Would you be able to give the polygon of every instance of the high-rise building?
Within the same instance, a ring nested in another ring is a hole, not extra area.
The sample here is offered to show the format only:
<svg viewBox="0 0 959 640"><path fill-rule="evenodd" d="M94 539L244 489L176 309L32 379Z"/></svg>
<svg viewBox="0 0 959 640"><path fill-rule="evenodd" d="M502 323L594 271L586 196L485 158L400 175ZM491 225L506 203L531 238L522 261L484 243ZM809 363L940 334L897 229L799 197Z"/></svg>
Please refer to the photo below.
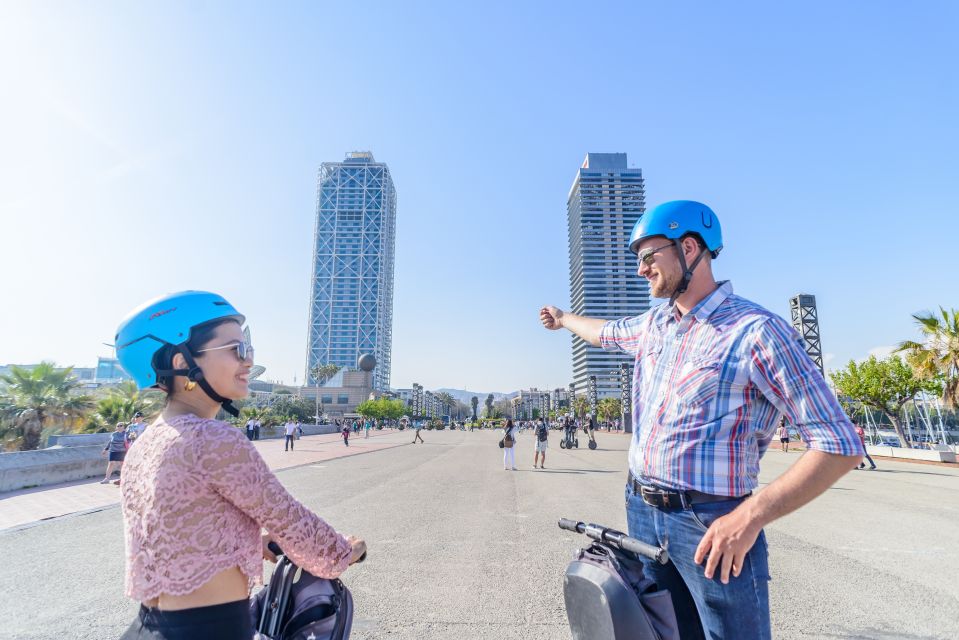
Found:
<svg viewBox="0 0 959 640"><path fill-rule="evenodd" d="M645 193L642 169L628 168L626 153L588 153L575 178L569 193L567 206L569 242L571 311L576 314L599 318L612 319L641 314L650 308L648 283L638 276L635 256L628 250L627 245L633 226L645 210ZM585 394L590 376L596 376L597 397L620 397L620 364L626 362L632 367L632 357L625 354L608 353L572 335L573 379L577 394Z"/></svg>
<svg viewBox="0 0 959 640"><path fill-rule="evenodd" d="M373 353L377 362L373 375L373 388L387 390L390 382L396 208L396 193L387 164L376 162L371 152L352 152L341 162L322 163L318 178L313 269L311 287L306 381L316 384L312 372L317 365L334 364L344 368L355 368L360 354Z"/></svg>

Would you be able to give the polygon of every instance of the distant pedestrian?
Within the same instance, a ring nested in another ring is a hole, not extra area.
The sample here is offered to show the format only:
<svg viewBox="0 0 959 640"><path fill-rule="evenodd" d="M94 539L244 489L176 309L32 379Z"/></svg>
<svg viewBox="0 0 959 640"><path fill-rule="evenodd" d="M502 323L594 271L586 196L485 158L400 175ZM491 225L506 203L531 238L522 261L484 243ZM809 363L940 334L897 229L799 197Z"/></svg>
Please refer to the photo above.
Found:
<svg viewBox="0 0 959 640"><path fill-rule="evenodd" d="M421 436L422 425L422 421L414 421L414 429L415 433L413 443L414 445L418 439L421 443L425 443Z"/></svg>
<svg viewBox="0 0 959 640"><path fill-rule="evenodd" d="M293 451L294 447L296 425L291 418L285 425L285 439L284 450Z"/></svg>
<svg viewBox="0 0 959 640"><path fill-rule="evenodd" d="M782 416L779 422L779 425L777 431L777 437L779 438L783 452L788 452L789 448L790 437L788 429L785 416Z"/></svg>
<svg viewBox="0 0 959 640"><path fill-rule="evenodd" d="M541 418L535 432L536 438L534 460L534 469L536 469L538 461L541 469L545 469L545 459L548 442L549 428L545 421Z"/></svg>
<svg viewBox="0 0 959 640"><path fill-rule="evenodd" d="M258 417L254 422L254 429L253 440L260 440L261 426L262 426L261 422Z"/></svg>
<svg viewBox="0 0 959 640"><path fill-rule="evenodd" d="M341 433L344 441L344 445L348 447L349 443L350 429L348 425L344 425Z"/></svg>
<svg viewBox="0 0 959 640"><path fill-rule="evenodd" d="M131 423L127 426L126 430L128 442L130 444L146 430L147 425L144 421L142 412L135 412Z"/></svg>
<svg viewBox="0 0 959 640"><path fill-rule="evenodd" d="M507 419L504 429L503 446L504 444L504 470L516 470L515 463L515 446L516 440L519 430L513 423L512 419Z"/></svg>
<svg viewBox="0 0 959 640"><path fill-rule="evenodd" d="M108 463L104 479L99 483L104 484L109 484L114 470L121 471L128 445L127 435L125 429L125 423L118 421L107 445L102 451L101 455L108 455Z"/></svg>
<svg viewBox="0 0 959 640"><path fill-rule="evenodd" d="M253 418L250 418L246 424L246 434L249 441L251 441L254 439L255 431L255 422Z"/></svg>
<svg viewBox="0 0 959 640"><path fill-rule="evenodd" d="M294 419L295 423L294 425L295 429L296 439L302 438L303 432L302 426L298 419L299 418Z"/></svg>
<svg viewBox="0 0 959 640"><path fill-rule="evenodd" d="M858 465L857 469L865 469L865 460L868 460L870 464L870 470L876 470L877 466L869 454L866 448L865 437L865 433L861 425L856 424L856 432L863 446L865 459Z"/></svg>
<svg viewBox="0 0 959 640"><path fill-rule="evenodd" d="M365 438L369 438L369 434L372 427L372 421L369 419L367 419L364 424L364 426Z"/></svg>

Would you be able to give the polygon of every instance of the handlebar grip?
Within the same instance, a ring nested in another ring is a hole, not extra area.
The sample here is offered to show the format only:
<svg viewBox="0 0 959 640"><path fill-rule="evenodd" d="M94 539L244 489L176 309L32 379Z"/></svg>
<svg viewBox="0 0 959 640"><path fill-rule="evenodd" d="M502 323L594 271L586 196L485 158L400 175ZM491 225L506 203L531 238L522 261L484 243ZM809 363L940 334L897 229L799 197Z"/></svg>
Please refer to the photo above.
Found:
<svg viewBox="0 0 959 640"><path fill-rule="evenodd" d="M575 532L580 532L579 527L583 524L566 518L561 518L558 523L559 528L570 531Z"/></svg>
<svg viewBox="0 0 959 640"><path fill-rule="evenodd" d="M631 537L625 536L619 541L619 546L623 549L654 560L664 565L668 562L668 553L666 549L650 545Z"/></svg>
<svg viewBox="0 0 959 640"><path fill-rule="evenodd" d="M275 555L279 556L280 555L284 555L283 551L275 541L270 541L267 546L270 552L271 552Z"/></svg>

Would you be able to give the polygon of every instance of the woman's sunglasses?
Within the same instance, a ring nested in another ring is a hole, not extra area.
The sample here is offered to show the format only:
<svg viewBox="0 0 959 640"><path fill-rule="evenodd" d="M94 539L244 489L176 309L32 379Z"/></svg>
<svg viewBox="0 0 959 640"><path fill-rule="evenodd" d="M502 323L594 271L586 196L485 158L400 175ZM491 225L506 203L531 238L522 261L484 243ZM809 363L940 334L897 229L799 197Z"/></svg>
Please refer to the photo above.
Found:
<svg viewBox="0 0 959 640"><path fill-rule="evenodd" d="M197 353L200 353L217 350L231 349L235 349L237 357L240 361L244 361L248 360L253 361L254 355L254 349L248 342L236 342L225 345L198 350Z"/></svg>

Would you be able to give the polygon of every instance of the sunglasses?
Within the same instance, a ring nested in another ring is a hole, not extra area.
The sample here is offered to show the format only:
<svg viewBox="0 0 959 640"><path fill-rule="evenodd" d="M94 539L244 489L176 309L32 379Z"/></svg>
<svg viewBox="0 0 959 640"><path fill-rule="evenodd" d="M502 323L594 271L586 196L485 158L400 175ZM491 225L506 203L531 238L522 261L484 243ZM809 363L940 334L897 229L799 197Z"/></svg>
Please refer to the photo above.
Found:
<svg viewBox="0 0 959 640"><path fill-rule="evenodd" d="M237 357L241 362L248 360L253 361L254 355L254 349L248 342L236 342L225 345L198 350L197 353L202 353L210 351L229 349L234 349Z"/></svg>
<svg viewBox="0 0 959 640"><path fill-rule="evenodd" d="M660 251L675 246L671 243L654 249L650 249L637 254L637 261L647 266L651 266L654 263L655 259L654 255Z"/></svg>

